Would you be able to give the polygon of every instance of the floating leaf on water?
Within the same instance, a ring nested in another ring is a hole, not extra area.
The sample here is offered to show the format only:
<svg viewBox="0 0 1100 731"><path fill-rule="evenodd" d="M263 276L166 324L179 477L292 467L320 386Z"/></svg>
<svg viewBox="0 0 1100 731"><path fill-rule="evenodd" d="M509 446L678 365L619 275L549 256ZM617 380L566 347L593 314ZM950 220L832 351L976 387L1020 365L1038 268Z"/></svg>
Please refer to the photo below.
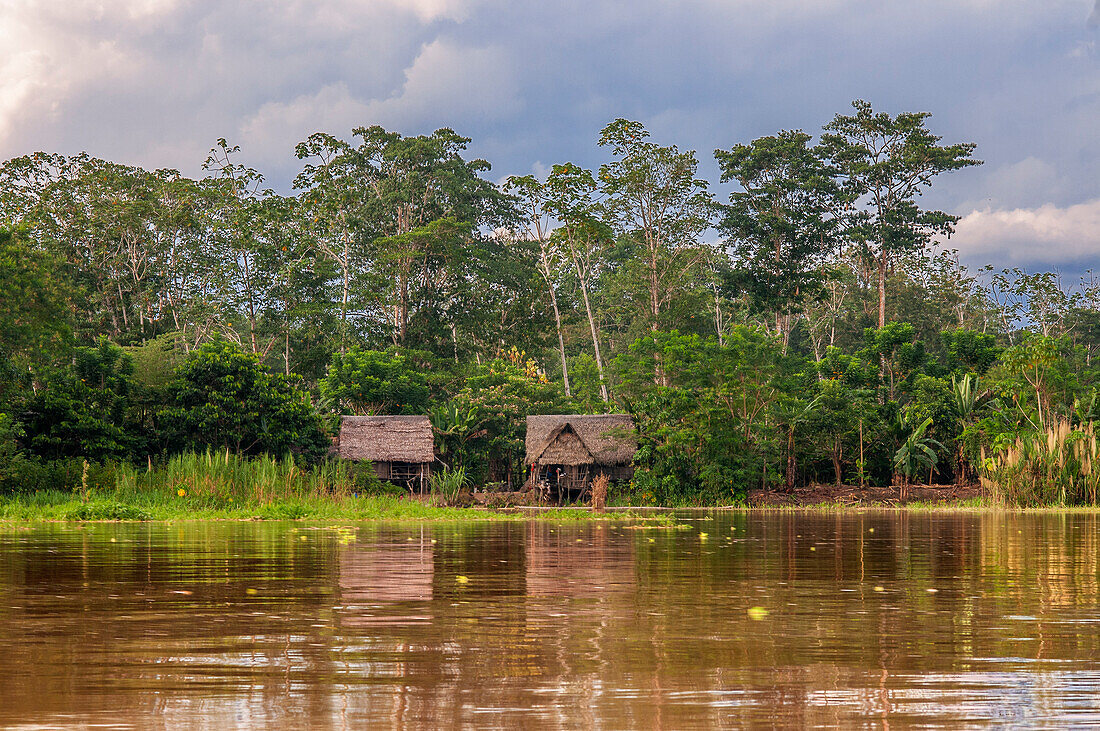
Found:
<svg viewBox="0 0 1100 731"><path fill-rule="evenodd" d="M456 582L460 584L465 584L469 582L469 578L464 575L457 575L455 578Z"/></svg>
<svg viewBox="0 0 1100 731"><path fill-rule="evenodd" d="M767 609L763 607L756 606L748 609L747 613L750 619L757 621L763 620L767 618L769 613Z"/></svg>
<svg viewBox="0 0 1100 731"><path fill-rule="evenodd" d="M245 593L248 595L253 596L257 594L258 590L250 587L245 590Z"/></svg>
<svg viewBox="0 0 1100 731"><path fill-rule="evenodd" d="M884 592L885 590L886 589L882 586L875 586L874 589L875 592Z"/></svg>

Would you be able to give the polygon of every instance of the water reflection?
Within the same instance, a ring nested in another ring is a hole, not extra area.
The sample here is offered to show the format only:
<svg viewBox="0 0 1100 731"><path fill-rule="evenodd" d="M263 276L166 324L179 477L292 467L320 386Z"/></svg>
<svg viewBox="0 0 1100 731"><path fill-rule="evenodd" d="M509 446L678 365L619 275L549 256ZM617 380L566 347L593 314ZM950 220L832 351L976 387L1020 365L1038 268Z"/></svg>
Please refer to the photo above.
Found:
<svg viewBox="0 0 1100 731"><path fill-rule="evenodd" d="M0 530L0 725L218 727L267 724L300 727L549 725L663 728L757 725L1100 725L1100 526L1090 514L753 514L685 514L686 530L613 524L546 523L312 527L292 524L58 525Z"/></svg>

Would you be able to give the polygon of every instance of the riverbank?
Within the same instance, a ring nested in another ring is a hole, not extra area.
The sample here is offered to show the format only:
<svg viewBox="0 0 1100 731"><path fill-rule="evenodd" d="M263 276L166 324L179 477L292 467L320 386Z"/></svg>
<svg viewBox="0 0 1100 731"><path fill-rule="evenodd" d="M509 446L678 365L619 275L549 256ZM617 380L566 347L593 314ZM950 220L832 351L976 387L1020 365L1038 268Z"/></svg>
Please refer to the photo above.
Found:
<svg viewBox="0 0 1100 731"><path fill-rule="evenodd" d="M919 507L990 507L988 501L984 499L980 483L960 485L910 485L904 499L898 486L883 487L851 485L815 484L790 490L752 490L747 495L748 506L755 508L792 508L826 506L877 507L901 508L910 506Z"/></svg>
<svg viewBox="0 0 1100 731"><path fill-rule="evenodd" d="M596 513L586 508L543 507L537 510L511 508L461 507L432 505L430 496L419 498L384 495L365 495L280 497L263 501L251 500L214 504L203 498L148 492L118 491L90 496L86 499L68 491L39 491L34 493L0 496L0 522L65 521L174 521L181 520L248 521L281 520L451 522L548 520L563 521L628 520L671 522L670 518L659 512L628 508Z"/></svg>

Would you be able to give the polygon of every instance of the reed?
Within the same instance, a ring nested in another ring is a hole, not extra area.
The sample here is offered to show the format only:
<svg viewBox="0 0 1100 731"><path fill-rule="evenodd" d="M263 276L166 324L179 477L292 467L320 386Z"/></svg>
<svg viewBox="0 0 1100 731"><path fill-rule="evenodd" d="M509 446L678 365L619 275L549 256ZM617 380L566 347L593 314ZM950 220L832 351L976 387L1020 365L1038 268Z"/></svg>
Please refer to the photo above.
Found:
<svg viewBox="0 0 1100 731"><path fill-rule="evenodd" d="M1027 507L1050 505L1096 505L1100 475L1096 468L1100 452L1093 422L1088 422L1075 430L1068 420L1060 419L1048 425L1047 430L1021 435L1013 442L1003 446L991 457L987 457L983 449L980 478L984 494L994 504Z"/></svg>

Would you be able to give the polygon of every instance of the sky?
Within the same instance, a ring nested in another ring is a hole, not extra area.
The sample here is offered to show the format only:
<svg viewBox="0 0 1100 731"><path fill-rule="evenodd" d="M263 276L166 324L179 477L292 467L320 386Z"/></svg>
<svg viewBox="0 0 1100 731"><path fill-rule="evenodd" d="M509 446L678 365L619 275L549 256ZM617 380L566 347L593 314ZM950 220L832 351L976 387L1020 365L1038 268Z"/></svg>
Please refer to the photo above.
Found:
<svg viewBox="0 0 1100 731"><path fill-rule="evenodd" d="M696 150L719 198L729 194L718 182L712 152L787 128L815 132L858 97L887 112L931 111L930 127L947 142L975 142L984 165L945 176L925 197L926 203L963 217L949 243L967 264L1058 269L1074 276L1100 262L1100 0L137 0L0 0L0 160L40 150L70 154L82 151L114 161L199 175L202 159L220 136L242 147L242 161L264 172L273 188L287 190L299 166L292 147L315 130L348 138L353 127L377 124L410 135L447 126L472 139L469 153L493 163L492 177L541 172L562 161L594 167L606 159L595 140L602 126L619 116L642 121L657 142Z"/></svg>

